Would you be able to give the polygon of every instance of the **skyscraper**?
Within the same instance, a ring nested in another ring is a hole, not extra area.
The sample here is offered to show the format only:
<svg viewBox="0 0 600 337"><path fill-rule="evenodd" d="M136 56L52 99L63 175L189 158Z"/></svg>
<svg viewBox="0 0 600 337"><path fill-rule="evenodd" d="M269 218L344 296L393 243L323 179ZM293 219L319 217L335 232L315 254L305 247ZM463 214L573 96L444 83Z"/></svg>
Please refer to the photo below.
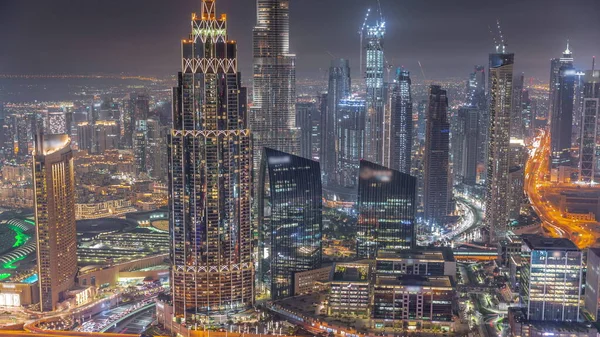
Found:
<svg viewBox="0 0 600 337"><path fill-rule="evenodd" d="M357 229L357 257L373 259L377 256L377 252L384 249L389 250L410 249L416 244L415 229L415 218L416 206L415 202L416 186L416 178L404 173L381 166L361 159L360 166L357 209L359 214Z"/></svg>
<svg viewBox="0 0 600 337"><path fill-rule="evenodd" d="M36 228L37 258L41 311L54 311L58 303L66 298L63 294L74 286L77 272L77 250L75 211L75 188L73 154L71 148L71 141L68 135L44 135L40 131L36 136L33 163L34 195Z"/></svg>
<svg viewBox="0 0 600 337"><path fill-rule="evenodd" d="M454 169L458 171L457 176L461 178L461 183L468 185L475 185L477 180L477 168L479 156L480 124L481 113L479 109L473 106L464 106L459 109L458 114L458 122L461 124L460 128L463 132L455 136L461 140L456 143L461 149L460 167L455 166Z"/></svg>
<svg viewBox="0 0 600 337"><path fill-rule="evenodd" d="M313 140L313 128L316 119L319 125L321 115L317 106L317 101L313 98L304 98L299 98L296 107L296 126L300 131L300 156L306 158L312 158Z"/></svg>
<svg viewBox="0 0 600 337"><path fill-rule="evenodd" d="M252 152L250 135L245 114L245 97L237 67L237 46L235 41L228 39L226 15L217 16L215 0L202 0L201 13L192 15L192 31L188 39L182 41L182 69L178 76L178 87L174 88L173 125L169 137L169 164L171 259L171 284L174 312L175 317L187 323L196 322L203 315L228 312L245 309L253 303L254 266L252 262L251 223L250 217Z"/></svg>
<svg viewBox="0 0 600 337"><path fill-rule="evenodd" d="M338 164L339 138L337 137L338 129L338 123L341 122L338 109L339 102L350 95L351 85L350 70L349 61L345 59L339 59L337 60L332 60L329 70L329 78L327 100L327 111L322 117L323 138L321 150L321 162L323 167L325 184L336 183L338 179L336 177L339 168Z"/></svg>
<svg viewBox="0 0 600 337"><path fill-rule="evenodd" d="M513 79L512 112L510 123L510 137L518 139L524 139L524 132L522 110L523 93L524 85L524 73L521 73Z"/></svg>
<svg viewBox="0 0 600 337"><path fill-rule="evenodd" d="M597 165L598 155L598 141L600 136L597 130L597 124L600 119L600 70L586 71L584 78L583 111L583 122L581 128L581 144L580 149L579 178L580 182L589 184L598 182L597 176L599 172Z"/></svg>
<svg viewBox="0 0 600 337"><path fill-rule="evenodd" d="M253 31L254 78L253 83L253 106L251 110L251 129L253 133L254 159L255 168L259 167L263 147L268 147L292 154L299 154L300 148L299 140L300 136L295 124L296 113L295 109L296 99L295 55L290 54L289 47L290 36L289 31L289 0L257 0L257 23Z"/></svg>
<svg viewBox="0 0 600 337"><path fill-rule="evenodd" d="M378 22L372 26L367 26L367 31L364 48L366 53L366 71L365 75L367 96L366 94L366 118L364 148L366 159L375 163L382 164L384 156L384 119L385 111L384 107L385 103L384 86L384 69L385 63L383 46L385 31L385 22Z"/></svg>
<svg viewBox="0 0 600 337"><path fill-rule="evenodd" d="M364 156L363 149L365 122L365 101L356 97L349 97L340 101L338 105L338 114L339 118L336 137L339 143L338 153L337 174L337 184L342 187L349 188L356 188L357 184L357 178L359 173L360 161Z"/></svg>
<svg viewBox="0 0 600 337"><path fill-rule="evenodd" d="M550 119L551 121L551 150L554 164L564 164L570 162L570 154L573 125L576 73L573 63L572 53L567 44L567 49L563 52L563 57L559 59L559 67L557 72L555 78L551 79L553 87L551 90L551 98L553 99Z"/></svg>
<svg viewBox="0 0 600 337"><path fill-rule="evenodd" d="M261 253L261 273L260 278L270 284L271 298L275 300L294 295L294 273L319 268L321 264L322 250L322 193L320 163L314 161L265 147L261 165L259 192L259 232L261 236L259 252Z"/></svg>
<svg viewBox="0 0 600 337"><path fill-rule="evenodd" d="M449 140L450 126L448 120L448 99L446 91L441 89L439 85L431 85L429 95L429 102L427 115L426 136L426 142L424 154L424 193L423 197L424 211L424 219L432 224L443 225L450 212L449 207L450 202L449 189L449 150L450 138Z"/></svg>
<svg viewBox="0 0 600 337"><path fill-rule="evenodd" d="M398 68L395 82L393 85L391 95L391 107L390 144L388 145L390 162L390 168L407 174L411 174L411 161L413 137L413 110L410 73L404 69Z"/></svg>
<svg viewBox="0 0 600 337"><path fill-rule="evenodd" d="M489 116L489 136L487 180L486 207L486 220L490 234L490 241L495 242L504 235L508 221L509 156L510 134L510 118L512 110L512 92L514 54L496 52L490 55L489 75L490 79L489 93L490 97Z"/></svg>
<svg viewBox="0 0 600 337"><path fill-rule="evenodd" d="M132 93L126 98L123 112L120 117L122 118L121 123L124 130L122 142L122 146L129 149L133 147L136 134L140 127L139 122L145 120L149 117L149 110L150 108L149 103L150 99L146 94Z"/></svg>
<svg viewBox="0 0 600 337"><path fill-rule="evenodd" d="M526 310L527 319L538 321L579 321L580 301L582 283L582 252L568 239L545 238L538 235L523 235L523 240L521 264L521 298Z"/></svg>

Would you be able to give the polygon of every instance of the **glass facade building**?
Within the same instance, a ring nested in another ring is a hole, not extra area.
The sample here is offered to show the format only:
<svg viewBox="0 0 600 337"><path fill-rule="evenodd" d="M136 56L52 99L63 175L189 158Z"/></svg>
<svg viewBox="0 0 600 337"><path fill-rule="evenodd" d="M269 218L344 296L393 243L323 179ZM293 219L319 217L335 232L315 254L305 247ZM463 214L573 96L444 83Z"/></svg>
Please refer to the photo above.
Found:
<svg viewBox="0 0 600 337"><path fill-rule="evenodd" d="M551 116L551 149L553 158L553 162L558 164L570 162L570 153L572 136L575 92L575 85L577 77L573 62L572 54L568 47L560 60L557 75L554 80L551 98L553 98Z"/></svg>
<svg viewBox="0 0 600 337"><path fill-rule="evenodd" d="M260 273L260 279L270 286L271 298L276 300L294 295L294 273L315 269L321 267L322 249L322 191L320 171L320 164L315 161L265 147L262 159L260 173L259 197Z"/></svg>
<svg viewBox="0 0 600 337"><path fill-rule="evenodd" d="M35 210L37 253L37 262L39 281L40 311L53 311L57 309L57 304L66 298L62 295L75 285L75 278L78 272L77 261L77 241L75 207L75 187L73 153L71 149L71 139L67 134L45 135L38 133L35 137L33 159L34 199Z"/></svg>
<svg viewBox="0 0 600 337"><path fill-rule="evenodd" d="M369 258L374 259L379 249L391 249L395 250L412 248L415 244L415 208L416 178L406 174L361 159L360 165L357 208L359 216L357 227L357 254L359 258Z"/></svg>
<svg viewBox="0 0 600 337"><path fill-rule="evenodd" d="M384 146L384 119L385 115L384 74L385 62L383 44L386 27L384 22L379 22L372 26L367 26L367 28L364 48L366 53L365 61L366 65L365 81L366 85L366 108L365 143L364 147L365 151L365 158L373 163L383 164Z"/></svg>
<svg viewBox="0 0 600 337"><path fill-rule="evenodd" d="M409 72L400 68L397 70L396 81L392 84L391 101L390 136L388 145L390 162L390 168L394 169L407 174L411 174L411 160L413 140L413 109L411 89L411 80Z"/></svg>
<svg viewBox="0 0 600 337"><path fill-rule="evenodd" d="M600 168L598 161L600 154L600 148L599 144L600 136L600 132L597 127L597 124L600 120L600 70L591 70L586 72L584 77L583 110L583 118L581 136L579 172L579 180L585 184L599 183L598 175Z"/></svg>
<svg viewBox="0 0 600 337"><path fill-rule="evenodd" d="M237 68L237 44L228 38L226 15L216 16L215 0L203 0L201 14L192 14L192 31L188 39L182 41L182 69L178 76L178 86L174 89L173 112L173 125L168 138L171 256L171 290L175 317L187 323L197 322L206 314L231 312L245 309L253 304L254 266L252 262L251 221L250 217L252 160L251 137L246 118L246 99Z"/></svg>
<svg viewBox="0 0 600 337"><path fill-rule="evenodd" d="M556 321L578 321L580 312L580 302L582 282L582 252L569 239L559 239L547 238L537 235L523 235L521 278L521 298L526 310L527 320Z"/></svg>
<svg viewBox="0 0 600 337"><path fill-rule="evenodd" d="M336 137L339 143L338 152L338 158L337 177L339 186L350 188L356 188L359 171L360 161L364 157L363 150L365 120L365 101L355 97L351 97L340 100L338 107L338 114L339 118L337 126L337 133Z"/></svg>
<svg viewBox="0 0 600 337"><path fill-rule="evenodd" d="M508 223L509 175L510 120L512 107L514 54L500 53L494 53L489 56L489 93L490 97L489 118L487 174L486 211L485 215L490 234L490 241L494 243L504 237Z"/></svg>

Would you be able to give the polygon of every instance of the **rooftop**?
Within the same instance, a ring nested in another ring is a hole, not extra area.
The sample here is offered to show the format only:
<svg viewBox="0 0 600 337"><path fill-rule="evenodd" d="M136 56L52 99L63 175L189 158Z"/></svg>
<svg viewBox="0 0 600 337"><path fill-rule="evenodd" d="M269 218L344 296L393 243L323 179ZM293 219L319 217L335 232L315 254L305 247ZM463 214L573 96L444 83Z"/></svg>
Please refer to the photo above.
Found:
<svg viewBox="0 0 600 337"><path fill-rule="evenodd" d="M376 285L393 286L406 286L429 287L442 287L449 288L453 287L453 282L449 276L430 276L410 275L392 276L386 275L384 276L378 276L377 279Z"/></svg>
<svg viewBox="0 0 600 337"><path fill-rule="evenodd" d="M422 260L454 262L455 260L453 252L449 247L424 247L421 249L409 250L387 251L381 251L378 253L377 260L385 260L390 259L394 260L399 259L417 259Z"/></svg>
<svg viewBox="0 0 600 337"><path fill-rule="evenodd" d="M530 249L535 250L548 250L546 249L554 250L558 249L563 250L579 250L573 242L568 239L562 238L547 238L539 235L527 234L522 236L524 242Z"/></svg>

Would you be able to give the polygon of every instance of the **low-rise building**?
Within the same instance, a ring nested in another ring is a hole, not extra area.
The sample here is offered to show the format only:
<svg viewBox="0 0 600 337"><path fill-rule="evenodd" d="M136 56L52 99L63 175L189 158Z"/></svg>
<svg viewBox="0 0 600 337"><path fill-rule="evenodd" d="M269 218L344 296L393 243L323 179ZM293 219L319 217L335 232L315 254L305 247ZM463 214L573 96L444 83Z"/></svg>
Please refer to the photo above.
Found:
<svg viewBox="0 0 600 337"><path fill-rule="evenodd" d="M448 247L430 248L423 247L422 249L391 251L380 251L376 259L376 274L400 275L449 276L455 279L457 270L456 263L452 250Z"/></svg>
<svg viewBox="0 0 600 337"><path fill-rule="evenodd" d="M371 300L370 281L370 265L361 263L338 263L333 268L329 301L329 316L355 317L369 317Z"/></svg>
<svg viewBox="0 0 600 337"><path fill-rule="evenodd" d="M509 336L514 337L596 337L598 333L597 329L590 323L551 321L531 321L526 319L526 315L521 308L510 308L508 313L509 323Z"/></svg>
<svg viewBox="0 0 600 337"><path fill-rule="evenodd" d="M299 272L294 273L294 296L302 295L311 293L322 290L327 287L329 283L333 267L333 265L329 265L324 267L307 271Z"/></svg>

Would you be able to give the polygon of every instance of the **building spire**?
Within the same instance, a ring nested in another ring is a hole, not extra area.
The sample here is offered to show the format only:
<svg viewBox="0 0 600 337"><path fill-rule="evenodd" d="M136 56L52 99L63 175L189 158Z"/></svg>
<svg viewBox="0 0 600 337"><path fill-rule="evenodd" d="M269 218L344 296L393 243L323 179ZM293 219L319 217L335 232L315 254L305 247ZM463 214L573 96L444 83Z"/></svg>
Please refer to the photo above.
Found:
<svg viewBox="0 0 600 337"><path fill-rule="evenodd" d="M201 18L204 20L214 20L216 16L216 0L202 0Z"/></svg>
<svg viewBox="0 0 600 337"><path fill-rule="evenodd" d="M570 44L568 39L567 41L567 46L565 52L564 50L564 54L571 55L569 54L573 54L572 53L570 49Z"/></svg>

